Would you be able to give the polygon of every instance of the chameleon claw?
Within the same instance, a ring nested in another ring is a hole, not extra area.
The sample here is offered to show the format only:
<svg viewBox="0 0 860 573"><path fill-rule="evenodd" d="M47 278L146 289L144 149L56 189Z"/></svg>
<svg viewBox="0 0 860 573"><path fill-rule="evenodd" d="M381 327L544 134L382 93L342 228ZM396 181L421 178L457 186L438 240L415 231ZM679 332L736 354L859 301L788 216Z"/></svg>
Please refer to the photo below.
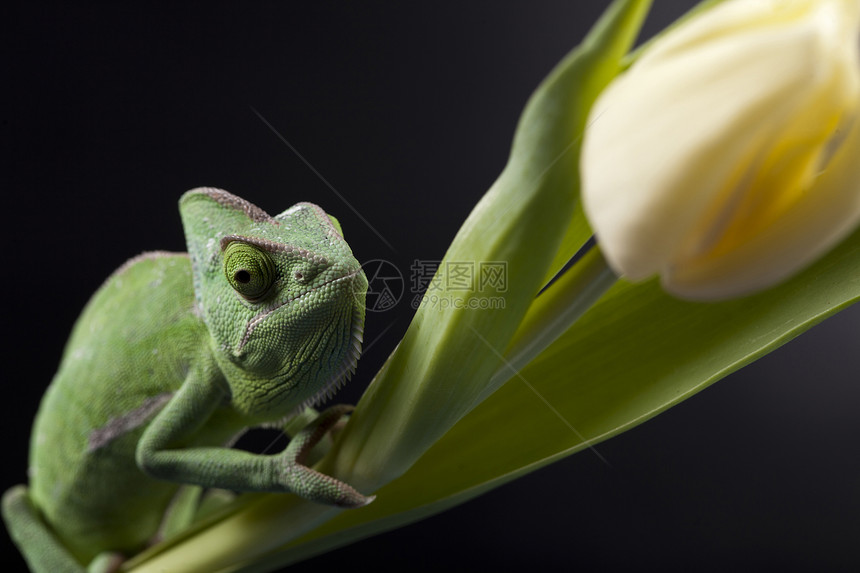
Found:
<svg viewBox="0 0 860 573"><path fill-rule="evenodd" d="M299 464L304 464L311 449L321 441L329 431L339 423L344 415L354 410L354 406L346 404L332 406L321 413L316 418L298 432L290 441L284 453L286 459Z"/></svg>
<svg viewBox="0 0 860 573"><path fill-rule="evenodd" d="M283 476L289 490L306 499L343 508L357 508L368 504L374 500L376 496L365 496L346 483L307 467L304 463L311 449L333 428L341 423L343 416L355 408L351 405L336 405L327 409L292 438L283 455L286 460Z"/></svg>

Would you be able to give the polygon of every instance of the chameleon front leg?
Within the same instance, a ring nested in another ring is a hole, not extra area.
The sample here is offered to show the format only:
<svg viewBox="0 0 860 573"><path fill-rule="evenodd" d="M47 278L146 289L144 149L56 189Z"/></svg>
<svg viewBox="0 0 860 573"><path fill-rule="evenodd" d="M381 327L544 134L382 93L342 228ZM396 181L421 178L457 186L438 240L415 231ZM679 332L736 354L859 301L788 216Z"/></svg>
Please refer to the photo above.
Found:
<svg viewBox="0 0 860 573"><path fill-rule="evenodd" d="M188 484L239 491L272 492L290 492L313 501L343 507L361 507L373 499L364 496L347 484L313 470L303 464L306 454L342 416L345 410L334 410L332 414L325 413L295 436L284 452L272 455L256 454L223 447L182 447L212 416L225 399L224 391L219 385L192 373L168 403L150 423L138 443L136 454L137 464L143 471L156 478Z"/></svg>
<svg viewBox="0 0 860 573"><path fill-rule="evenodd" d="M121 555L107 552L100 555L86 568L75 559L47 525L29 498L28 490L23 484L6 490L2 500L2 514L10 535L24 557L31 571L35 573L108 573L116 570L123 560Z"/></svg>
<svg viewBox="0 0 860 573"><path fill-rule="evenodd" d="M315 445L333 428L341 421L343 416L355 408L350 405L336 405L325 410L314 420L293 436L283 454L286 461L285 473L289 476L289 480L301 489L303 493L296 491L297 495L316 502L345 507L360 507L373 501L375 496L364 496L343 482L308 467L305 463ZM331 499L338 499L334 504Z"/></svg>

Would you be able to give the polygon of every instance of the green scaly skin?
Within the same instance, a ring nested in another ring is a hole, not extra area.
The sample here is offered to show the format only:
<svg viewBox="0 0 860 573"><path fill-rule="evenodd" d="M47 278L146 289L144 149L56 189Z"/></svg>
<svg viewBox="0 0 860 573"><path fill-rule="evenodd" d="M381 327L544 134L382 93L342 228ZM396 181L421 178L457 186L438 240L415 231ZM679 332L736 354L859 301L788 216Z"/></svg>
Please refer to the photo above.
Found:
<svg viewBox="0 0 860 573"><path fill-rule="evenodd" d="M168 509L181 484L242 491L290 492L315 501L345 507L360 507L371 500L345 484L301 464L310 450L349 408L333 407L297 435L282 454L264 455L229 449L226 445L250 426L284 422L291 415L329 395L352 374L359 356L364 317L367 281L335 221L316 205L301 203L274 217L226 191L203 188L187 192L179 202L189 253L147 252L119 268L92 298L74 328L56 376L45 395L35 421L31 441L29 488L17 485L4 494L3 515L8 529L34 572L108 570L156 539Z"/></svg>

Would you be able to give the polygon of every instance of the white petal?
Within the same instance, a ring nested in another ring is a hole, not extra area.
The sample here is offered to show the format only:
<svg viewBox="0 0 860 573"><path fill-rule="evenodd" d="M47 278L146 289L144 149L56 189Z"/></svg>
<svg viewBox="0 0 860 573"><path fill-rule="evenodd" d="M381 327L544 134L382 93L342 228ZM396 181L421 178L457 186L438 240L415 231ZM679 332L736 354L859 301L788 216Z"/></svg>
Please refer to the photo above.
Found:
<svg viewBox="0 0 860 573"><path fill-rule="evenodd" d="M782 280L806 266L825 253L855 228L860 220L860 118L857 118L846 139L828 166L802 200L764 233L745 243L736 250L721 257L709 260L700 265L689 264L663 274L662 281L667 291L687 299L712 300L733 297L753 292Z"/></svg>
<svg viewBox="0 0 860 573"><path fill-rule="evenodd" d="M785 18L774 18L773 2L749 1L723 3L655 44L631 70L608 87L596 105L584 141L582 164L584 206L608 260L618 272L632 279L644 278L667 267L675 259L696 247L709 230L702 226L729 197L734 185L757 159L760 147L773 134L774 126L792 116L816 86L814 80L820 64L820 23L816 18L797 17L799 12L819 3L787 2L777 4Z"/></svg>

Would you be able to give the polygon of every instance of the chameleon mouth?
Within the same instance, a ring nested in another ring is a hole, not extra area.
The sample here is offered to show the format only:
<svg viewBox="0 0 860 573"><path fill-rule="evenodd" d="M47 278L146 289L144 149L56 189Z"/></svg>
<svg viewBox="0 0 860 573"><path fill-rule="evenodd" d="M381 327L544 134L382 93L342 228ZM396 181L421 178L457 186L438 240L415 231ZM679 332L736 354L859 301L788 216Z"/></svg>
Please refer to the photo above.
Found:
<svg viewBox="0 0 860 573"><path fill-rule="evenodd" d="M330 280L307 292L292 298L283 301L275 306L264 311L258 314L248 321L241 341L234 354L241 352L249 340L251 335L257 327L264 322L266 318L274 312L285 306L300 300L314 293L317 289L345 281L350 281L361 272L361 268L350 273L334 279Z"/></svg>

